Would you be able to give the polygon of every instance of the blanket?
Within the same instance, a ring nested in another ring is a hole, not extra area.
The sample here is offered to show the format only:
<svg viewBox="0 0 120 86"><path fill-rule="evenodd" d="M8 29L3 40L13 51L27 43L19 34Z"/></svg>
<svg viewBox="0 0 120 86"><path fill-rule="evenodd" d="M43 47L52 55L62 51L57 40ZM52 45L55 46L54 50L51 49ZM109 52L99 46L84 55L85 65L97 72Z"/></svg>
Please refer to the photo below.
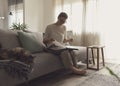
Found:
<svg viewBox="0 0 120 86"><path fill-rule="evenodd" d="M22 78L27 79L28 79L28 76L31 71L32 71L33 67L33 61L34 57L30 54L31 53L27 51L22 48L18 47L17 48L11 49L0 49L0 69L4 69L6 73L8 73L11 77L15 77L16 79L16 77L20 79Z"/></svg>

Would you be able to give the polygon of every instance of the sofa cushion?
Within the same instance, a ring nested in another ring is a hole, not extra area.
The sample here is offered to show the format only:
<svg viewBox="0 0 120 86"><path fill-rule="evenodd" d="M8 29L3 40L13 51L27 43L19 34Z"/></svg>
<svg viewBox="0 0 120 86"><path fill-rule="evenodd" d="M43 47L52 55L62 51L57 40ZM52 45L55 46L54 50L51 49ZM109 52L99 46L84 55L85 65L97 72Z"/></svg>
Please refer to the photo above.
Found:
<svg viewBox="0 0 120 86"><path fill-rule="evenodd" d="M10 30L6 30L0 29L0 41L2 48L7 49L15 48L16 47L20 47L19 41L18 40L17 33L14 31Z"/></svg>
<svg viewBox="0 0 120 86"><path fill-rule="evenodd" d="M39 76L47 74L54 71L58 70L62 68L64 68L63 64L60 57L56 55L50 53L43 52L39 53L36 53L31 55L35 57L34 60L34 64L33 68L34 68L31 74L30 75L30 79L31 77L34 78L32 77L36 78L36 75L38 77Z"/></svg>
<svg viewBox="0 0 120 86"><path fill-rule="evenodd" d="M42 33L34 32L29 33L23 32L18 32L18 37L23 48L30 51L30 52L34 53L43 51L45 46L42 41L43 41L42 37Z"/></svg>

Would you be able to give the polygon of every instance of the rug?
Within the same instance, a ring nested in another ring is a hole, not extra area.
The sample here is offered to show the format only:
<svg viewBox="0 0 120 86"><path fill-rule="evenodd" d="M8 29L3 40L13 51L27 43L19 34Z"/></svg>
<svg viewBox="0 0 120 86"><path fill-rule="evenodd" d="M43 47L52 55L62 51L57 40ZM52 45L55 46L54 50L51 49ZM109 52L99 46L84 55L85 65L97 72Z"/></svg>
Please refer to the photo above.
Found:
<svg viewBox="0 0 120 86"><path fill-rule="evenodd" d="M96 74L89 76L85 81L77 85L78 86L120 86L120 83L115 77L106 75L99 74Z"/></svg>
<svg viewBox="0 0 120 86"><path fill-rule="evenodd" d="M105 68L101 69L101 70L96 72L93 74L92 74L85 79L87 80L85 80L76 86L120 86L120 81L118 81L118 79L114 76L112 76L106 68ZM120 64L114 64L106 63L106 66L110 68L115 74L117 74L118 77L120 77L120 69L119 71L120 67Z"/></svg>

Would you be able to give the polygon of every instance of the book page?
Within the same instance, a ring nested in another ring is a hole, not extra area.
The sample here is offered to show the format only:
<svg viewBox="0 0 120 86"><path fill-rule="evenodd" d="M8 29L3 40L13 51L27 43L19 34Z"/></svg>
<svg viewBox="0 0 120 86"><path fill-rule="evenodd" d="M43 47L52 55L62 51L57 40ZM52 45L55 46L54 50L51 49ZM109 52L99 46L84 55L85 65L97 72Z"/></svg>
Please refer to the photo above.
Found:
<svg viewBox="0 0 120 86"><path fill-rule="evenodd" d="M48 48L55 50L66 49L66 45L65 47L64 45L60 43L55 40L56 41L54 41L47 45Z"/></svg>

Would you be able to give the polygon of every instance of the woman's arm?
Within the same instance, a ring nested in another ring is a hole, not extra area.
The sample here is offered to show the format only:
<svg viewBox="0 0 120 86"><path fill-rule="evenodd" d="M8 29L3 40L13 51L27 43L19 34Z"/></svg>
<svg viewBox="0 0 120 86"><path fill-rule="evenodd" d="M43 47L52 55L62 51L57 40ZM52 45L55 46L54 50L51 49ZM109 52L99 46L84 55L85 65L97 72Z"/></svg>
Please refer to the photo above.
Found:
<svg viewBox="0 0 120 86"><path fill-rule="evenodd" d="M45 44L48 44L54 41L55 41L55 40L51 38L52 39L47 39L47 38L43 40L44 45Z"/></svg>
<svg viewBox="0 0 120 86"><path fill-rule="evenodd" d="M56 40L52 39L54 38L50 38L51 30L49 27L50 26L47 26L45 32L43 39L43 43L46 45Z"/></svg>

